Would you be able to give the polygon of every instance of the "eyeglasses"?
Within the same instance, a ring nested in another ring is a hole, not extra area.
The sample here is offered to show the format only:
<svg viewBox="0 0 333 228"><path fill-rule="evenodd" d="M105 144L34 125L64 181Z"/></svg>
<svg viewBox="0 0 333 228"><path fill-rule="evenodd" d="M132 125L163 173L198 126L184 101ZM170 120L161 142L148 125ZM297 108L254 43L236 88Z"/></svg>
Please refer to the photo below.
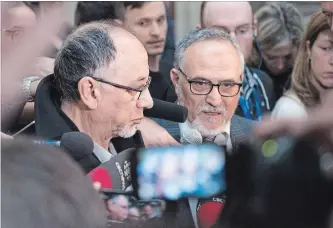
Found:
<svg viewBox="0 0 333 228"><path fill-rule="evenodd" d="M180 69L178 69L181 74L183 74L185 78L190 85L190 89L193 94L198 95L206 95L210 94L213 89L213 87L217 86L218 88L219 94L223 97L232 97L236 96L239 92L242 85L242 83L230 82L221 82L217 84L213 84L212 82L198 79L194 80L188 79L188 76Z"/></svg>
<svg viewBox="0 0 333 228"><path fill-rule="evenodd" d="M99 78L91 77L92 78L97 81L103 83L113 86L117 88L123 89L129 91L136 92L134 93L138 94L136 100L139 100L142 93L142 92L148 88L151 82L151 78L149 75L147 82L142 88L138 89L125 86L110 82L104 80ZM132 94L133 96L136 94Z"/></svg>

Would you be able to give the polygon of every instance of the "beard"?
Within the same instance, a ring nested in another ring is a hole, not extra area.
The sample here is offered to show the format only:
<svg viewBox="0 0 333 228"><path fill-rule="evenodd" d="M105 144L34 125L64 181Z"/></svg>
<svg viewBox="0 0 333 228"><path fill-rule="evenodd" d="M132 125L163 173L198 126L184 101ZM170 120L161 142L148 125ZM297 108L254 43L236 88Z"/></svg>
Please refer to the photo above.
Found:
<svg viewBox="0 0 333 228"><path fill-rule="evenodd" d="M134 124L130 123L119 127L118 133L119 137L125 138L129 138L133 136L136 133L137 129L137 125L132 125Z"/></svg>
<svg viewBox="0 0 333 228"><path fill-rule="evenodd" d="M226 123L227 123L227 107L223 106L218 107L214 107L206 103L201 103L197 108L195 115L196 116L194 120L190 123L193 129L197 130L204 137L214 137L224 131ZM223 116L223 119L219 121L214 118L209 117L208 122L212 124L218 124L220 125L216 128L212 129L206 128L200 119L199 115L204 112L216 112ZM175 89L176 93L178 97L178 104L181 105L185 106L184 104L184 100L181 86L177 85Z"/></svg>
<svg viewBox="0 0 333 228"><path fill-rule="evenodd" d="M227 108L224 106L217 107L213 107L210 105L206 104L203 104L199 105L196 111L196 116L192 123L191 124L194 129L198 130L203 137L214 137L224 131L227 121L226 116L227 112ZM218 125L218 127L212 129L208 128L206 128L199 117L199 115L204 112L216 112L221 114L223 118L219 120L214 119L216 118L208 117L208 121L209 123Z"/></svg>

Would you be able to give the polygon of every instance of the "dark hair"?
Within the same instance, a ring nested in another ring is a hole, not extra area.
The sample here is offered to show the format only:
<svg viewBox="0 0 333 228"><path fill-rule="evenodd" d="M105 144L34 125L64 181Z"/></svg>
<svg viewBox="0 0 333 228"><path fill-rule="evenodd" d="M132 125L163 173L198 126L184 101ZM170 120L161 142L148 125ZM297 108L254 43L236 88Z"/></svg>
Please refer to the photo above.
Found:
<svg viewBox="0 0 333 228"><path fill-rule="evenodd" d="M115 14L117 15L117 19L124 20L125 14L127 9L136 9L140 8L145 4L149 2L147 1L137 1L133 2L129 1L124 1L126 2L120 2L119 1L120 5L117 5Z"/></svg>
<svg viewBox="0 0 333 228"><path fill-rule="evenodd" d="M3 139L1 146L2 171L1 175L3 183L1 191L2 201L2 225L5 227L20 227L31 228L40 227L57 228L61 227L66 228L82 227L99 228L106 227L106 222L105 209L101 200L97 192L76 163L63 151L47 146L37 145L29 141L21 139L19 140Z"/></svg>
<svg viewBox="0 0 333 228"><path fill-rule="evenodd" d="M112 39L110 36L110 32L113 27L118 27L120 26L113 22L92 22L82 26L69 35L56 56L54 69L55 85L60 94L62 101L79 101L78 83L83 77L90 76L95 76L95 72L102 67L110 64L111 61L115 59L116 52L116 48Z"/></svg>
<svg viewBox="0 0 333 228"><path fill-rule="evenodd" d="M148 1L127 1L123 2L124 7L127 8L133 9L137 8L141 8L144 4L148 3Z"/></svg>
<svg viewBox="0 0 333 228"><path fill-rule="evenodd" d="M122 7L122 3L120 2L98 1L79 1L75 12L75 25L78 26L94 21L105 20L119 19L120 15L119 16L119 12L121 12L120 8Z"/></svg>

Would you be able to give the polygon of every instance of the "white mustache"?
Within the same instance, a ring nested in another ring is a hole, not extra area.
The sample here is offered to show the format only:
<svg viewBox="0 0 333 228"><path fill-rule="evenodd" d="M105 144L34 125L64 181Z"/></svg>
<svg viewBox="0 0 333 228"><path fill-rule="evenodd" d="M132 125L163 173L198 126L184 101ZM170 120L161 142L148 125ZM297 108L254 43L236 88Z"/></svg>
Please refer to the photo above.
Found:
<svg viewBox="0 0 333 228"><path fill-rule="evenodd" d="M226 111L227 111L225 107L215 107L204 105L203 106L199 106L197 110L197 112L198 114L204 112L213 112L218 113L224 115L225 115Z"/></svg>

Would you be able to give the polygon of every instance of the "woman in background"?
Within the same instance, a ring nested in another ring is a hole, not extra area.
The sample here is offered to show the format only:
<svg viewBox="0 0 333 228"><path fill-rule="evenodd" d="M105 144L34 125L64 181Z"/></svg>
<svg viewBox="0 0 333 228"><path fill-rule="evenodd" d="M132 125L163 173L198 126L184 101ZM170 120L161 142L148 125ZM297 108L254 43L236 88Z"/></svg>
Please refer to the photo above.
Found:
<svg viewBox="0 0 333 228"><path fill-rule="evenodd" d="M278 2L276 3L269 3L258 9L254 16L257 21L257 31L256 42L258 42L260 50L255 44L249 63L252 67L257 67L262 64L261 69L267 73L273 79L275 94L277 99L281 97L288 80L292 71L294 61L303 31L303 27L302 16L295 6L290 3L282 2Z"/></svg>
<svg viewBox="0 0 333 228"><path fill-rule="evenodd" d="M324 14L319 10L311 17L302 41L299 48L291 78L291 87L278 101L272 113L273 118L288 117L292 116L295 117L301 116L299 117L307 116L307 109L323 102L326 93L333 89L333 34L330 29L328 22Z"/></svg>

